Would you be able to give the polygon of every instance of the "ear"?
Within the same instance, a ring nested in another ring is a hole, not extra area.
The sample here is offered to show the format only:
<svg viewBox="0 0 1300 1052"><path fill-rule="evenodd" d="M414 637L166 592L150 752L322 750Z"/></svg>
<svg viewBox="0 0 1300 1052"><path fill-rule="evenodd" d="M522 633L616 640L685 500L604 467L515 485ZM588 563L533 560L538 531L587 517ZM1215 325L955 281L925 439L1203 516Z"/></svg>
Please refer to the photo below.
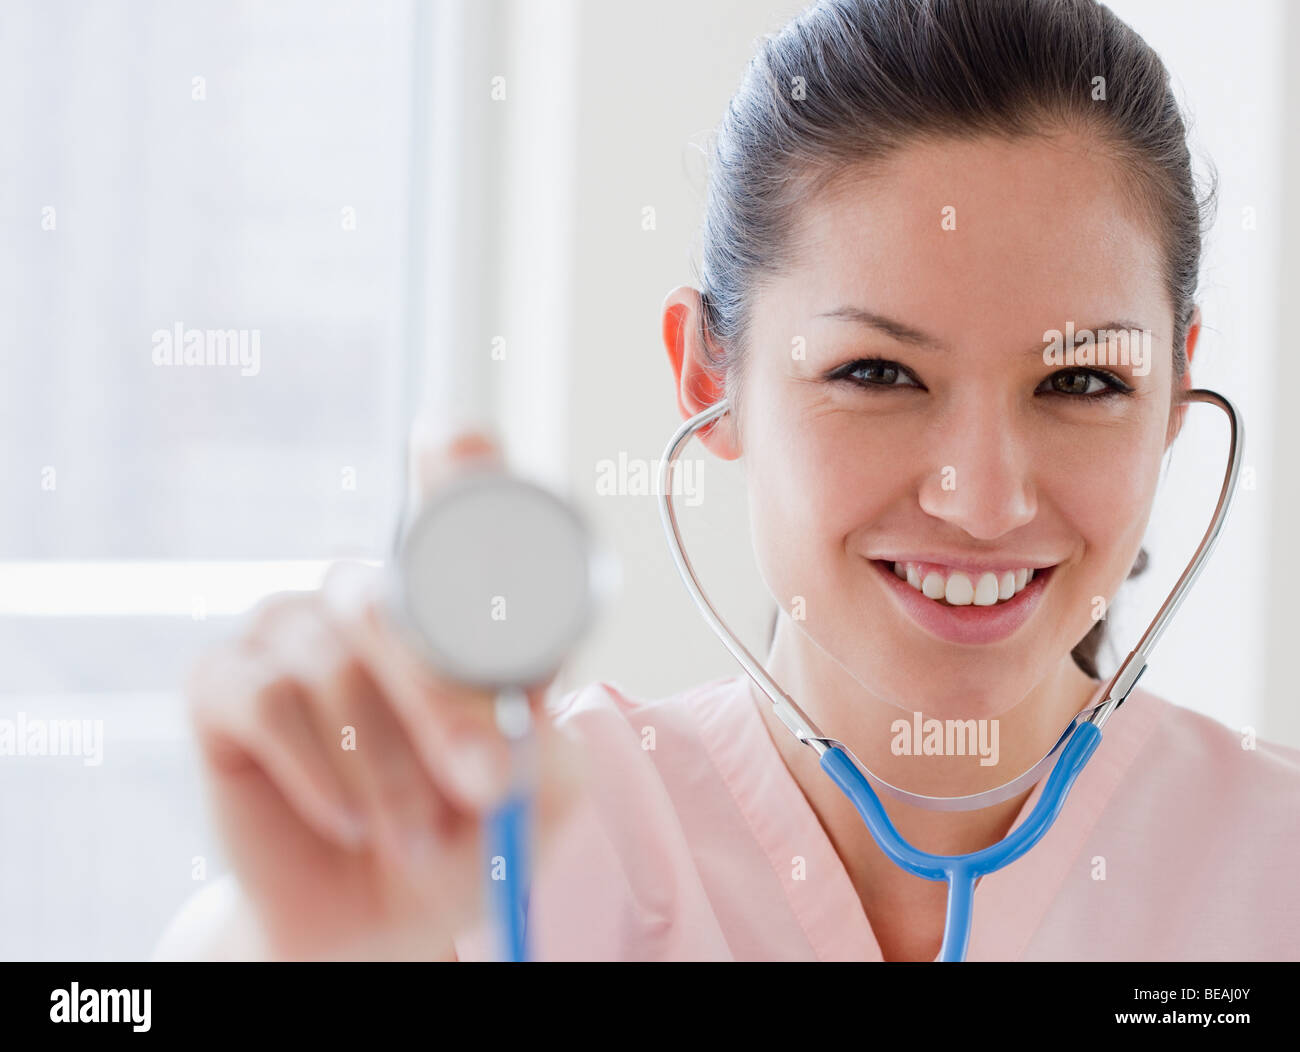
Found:
<svg viewBox="0 0 1300 1052"><path fill-rule="evenodd" d="M725 397L725 381L710 366L703 339L703 310L700 293L690 286L680 286L669 293L663 303L663 339L674 374L679 409L684 419L688 419ZM720 419L697 433L697 437L713 453L723 460L735 460L742 454L734 424L734 414L729 412Z"/></svg>
<svg viewBox="0 0 1300 1052"><path fill-rule="evenodd" d="M1192 389L1191 368L1201 326L1201 315L1199 304L1193 308L1186 335L1185 352L1187 366L1179 384L1180 392ZM1187 406L1183 405L1175 408L1171 415L1165 446L1166 452L1181 431L1187 410Z"/></svg>

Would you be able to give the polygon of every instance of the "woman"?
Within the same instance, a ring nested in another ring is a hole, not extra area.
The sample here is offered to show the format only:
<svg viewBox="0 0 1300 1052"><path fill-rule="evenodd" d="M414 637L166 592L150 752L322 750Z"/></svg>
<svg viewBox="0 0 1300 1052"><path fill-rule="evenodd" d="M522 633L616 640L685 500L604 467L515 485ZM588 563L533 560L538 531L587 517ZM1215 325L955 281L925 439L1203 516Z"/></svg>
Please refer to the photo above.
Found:
<svg viewBox="0 0 1300 1052"><path fill-rule="evenodd" d="M1194 302L1203 224L1181 118L1160 59L1125 24L1088 0L839 0L816 5L762 45L718 130L706 211L698 288L679 287L664 301L663 332L684 417L728 396L733 410L701 436L712 454L745 463L758 566L783 608L766 665L784 689L879 776L919 793L962 796L1005 782L1039 758L1095 693L1105 605L1137 564L1164 453L1179 432L1201 320ZM316 595L267 603L241 640L210 656L193 678L193 712L237 882L221 884L177 919L159 955L476 959L492 952L477 899L483 866L477 819L501 791L505 759L481 698L442 685L401 650L378 610L372 578L344 568ZM647 703L600 682L560 700L545 723L541 847L528 921L539 959L934 959L944 930L945 886L907 875L881 855L849 803L741 674ZM1300 911L1287 889L1300 841L1300 752L1271 745L1245 751L1228 728L1137 689L1112 721L1053 829L1023 860L979 882L968 959L1268 959L1300 957ZM885 801L898 830L921 849L948 854L972 851L1004 836L1037 800L1041 786L978 812L931 812ZM988 750L926 754L899 726L973 719ZM1051 333L1088 334L1094 356L1063 359ZM366 747L338 749L346 725Z"/></svg>

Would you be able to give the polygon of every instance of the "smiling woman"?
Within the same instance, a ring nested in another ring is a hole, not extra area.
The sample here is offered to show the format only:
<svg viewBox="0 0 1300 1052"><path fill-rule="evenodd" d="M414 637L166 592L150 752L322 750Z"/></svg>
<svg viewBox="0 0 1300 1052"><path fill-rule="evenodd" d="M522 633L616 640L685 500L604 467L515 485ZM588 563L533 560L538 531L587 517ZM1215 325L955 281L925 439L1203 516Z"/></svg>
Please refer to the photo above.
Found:
<svg viewBox="0 0 1300 1052"><path fill-rule="evenodd" d="M1138 563L1164 456L1181 431L1200 324L1195 297L1203 216L1179 112L1160 58L1127 26L1091 0L822 0L761 44L714 140L698 285L667 295L661 329L685 423L669 445L668 465L690 432L720 459L744 461L754 551L765 585L783 608L765 670L871 772L900 790L880 811L919 852L962 857L1011 840L998 870L967 868L959 911L975 914L968 959L1209 959L1300 957L1300 923L1289 884L1300 856L1300 752L1262 744L1247 753L1230 729L1136 689L1108 725L1080 724L1046 786L1033 774L1100 689L1089 656L1104 610ZM538 959L932 960L947 940L944 878L904 870L864 832L855 805L742 675L648 702L598 681L549 707L558 740L579 747L548 769L579 772L582 785L541 846L527 908L528 935ZM242 916L259 920L278 954L452 951L461 961L494 955L493 923L470 923L475 854L464 822L488 791L436 724L460 710L402 660L380 617L340 604L339 591L275 606L198 679L196 713L247 894ZM393 747L369 776L312 744L308 716L332 728L356 715ZM1051 361L1049 333L1089 330L1149 332L1151 354ZM331 831L327 771L379 799L376 842ZM897 748L899 726L954 728L951 746ZM438 852L403 851L406 819L438 827ZM973 807L907 808L906 796L978 797ZM955 728L983 728L980 763ZM337 660L307 662L308 643ZM1062 809L1059 771L1075 786Z"/></svg>
<svg viewBox="0 0 1300 1052"><path fill-rule="evenodd" d="M681 288L668 298L664 329L684 417L726 398L732 411L700 439L719 458L744 460L756 554L765 583L781 607L765 668L819 726L832 727L869 769L910 792L949 797L982 792L1031 767L1098 692L1096 657L1110 600L1146 559L1141 547L1164 455L1180 431L1201 318L1195 302L1202 234L1215 193L1197 194L1181 115L1159 57L1107 9L1091 3L830 0L764 42L715 138L698 288ZM760 710L790 772L839 851L885 957L932 958L943 929L943 888L902 874L861 835L857 817L765 704ZM1000 772L890 755L886 728L900 712L999 721L1004 745ZM974 851L1008 833L1033 795L959 815L889 809L903 836L943 855Z"/></svg>

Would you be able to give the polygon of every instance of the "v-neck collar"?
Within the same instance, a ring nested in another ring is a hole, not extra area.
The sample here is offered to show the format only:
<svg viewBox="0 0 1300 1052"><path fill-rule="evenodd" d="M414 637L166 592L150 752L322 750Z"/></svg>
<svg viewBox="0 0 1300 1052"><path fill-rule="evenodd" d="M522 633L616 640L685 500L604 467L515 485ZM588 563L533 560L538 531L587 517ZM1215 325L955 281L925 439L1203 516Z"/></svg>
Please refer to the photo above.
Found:
<svg viewBox="0 0 1300 1052"><path fill-rule="evenodd" d="M769 733L757 706L765 703L744 673L719 682L718 705L701 705L697 710L705 744L776 874L816 957L825 961L883 961L883 956L859 897L843 863ZM1023 954L1072 866L1091 864L1077 857L1084 841L1163 712L1164 701L1136 689L1107 723L1099 747L1078 777L1057 820L1037 845L1014 863L981 879L975 889L972 928L967 960L1016 960ZM811 895L808 881L795 880L790 860L794 855L804 855L807 872L817 874L816 893ZM1037 783L1017 814L1012 830L1023 822L1040 798L1046 778ZM739 705L742 715L729 711L730 705Z"/></svg>

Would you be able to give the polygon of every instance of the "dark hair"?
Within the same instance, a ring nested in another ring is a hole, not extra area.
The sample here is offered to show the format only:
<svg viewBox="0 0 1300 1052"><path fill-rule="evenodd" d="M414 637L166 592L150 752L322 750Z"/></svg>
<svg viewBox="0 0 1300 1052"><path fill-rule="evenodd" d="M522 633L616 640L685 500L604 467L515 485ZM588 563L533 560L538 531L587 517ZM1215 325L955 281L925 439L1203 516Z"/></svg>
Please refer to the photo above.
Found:
<svg viewBox="0 0 1300 1052"><path fill-rule="evenodd" d="M1217 192L1215 173L1204 201L1198 199L1183 119L1161 58L1128 26L1096 0L821 0L762 42L713 138L697 282L702 298L702 337L709 365L721 378L738 421L751 299L763 280L794 261L798 204L823 189L848 166L871 166L901 146L921 139L1026 138L1067 129L1090 133L1133 175L1121 185L1130 205L1153 225L1163 251L1163 278L1172 305L1174 384L1186 373L1185 341L1197 290L1203 236ZM1098 679L1097 660L1106 624L1098 620L1071 653L1081 670ZM1142 572L1147 556L1143 550L1129 576Z"/></svg>

